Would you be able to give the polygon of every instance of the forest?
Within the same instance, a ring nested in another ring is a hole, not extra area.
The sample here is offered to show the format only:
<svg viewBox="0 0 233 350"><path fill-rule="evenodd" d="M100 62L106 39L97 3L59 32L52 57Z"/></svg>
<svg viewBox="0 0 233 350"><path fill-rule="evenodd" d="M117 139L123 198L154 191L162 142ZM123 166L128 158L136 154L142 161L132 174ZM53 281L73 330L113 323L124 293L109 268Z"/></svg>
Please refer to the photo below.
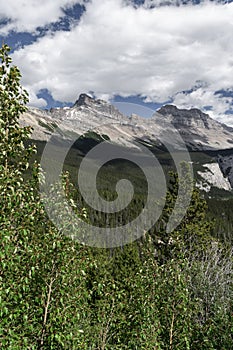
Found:
<svg viewBox="0 0 233 350"><path fill-rule="evenodd" d="M27 110L28 95L20 83L21 73L12 63L9 46L3 45L0 51L1 66L0 73L0 211L0 348L5 350L32 349L102 350L106 349L187 350L229 350L233 348L233 275L232 225L225 225L223 215L221 221L213 219L218 217L220 200L208 203L198 189L194 187L189 207L181 223L169 234L165 228L176 201L180 180L175 172L169 172L165 205L157 222L141 238L126 245L115 248L95 248L80 243L63 234L50 220L39 193L40 165L35 159L37 147L30 142L30 127L20 127L19 116ZM62 186L69 204L80 219L107 227L123 225L136 216L143 206L145 196L135 177L137 192L128 211L109 215L100 214L85 205L78 190L72 182L72 177L66 169L61 176ZM114 195L114 191L103 186L101 193L107 200ZM54 184L50 192L61 190ZM54 201L54 209L60 215L59 209ZM230 210L228 210L229 219L227 223L232 221ZM68 225L65 215L62 219Z"/></svg>

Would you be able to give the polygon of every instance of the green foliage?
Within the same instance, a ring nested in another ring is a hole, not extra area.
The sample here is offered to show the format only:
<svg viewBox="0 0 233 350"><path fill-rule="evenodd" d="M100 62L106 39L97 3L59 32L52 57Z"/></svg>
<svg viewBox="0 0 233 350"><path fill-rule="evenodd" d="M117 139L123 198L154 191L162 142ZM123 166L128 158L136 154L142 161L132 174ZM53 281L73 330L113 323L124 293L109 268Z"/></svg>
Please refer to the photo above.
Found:
<svg viewBox="0 0 233 350"><path fill-rule="evenodd" d="M69 240L52 226L41 203L37 188L38 167L33 165L33 172L27 181L24 177L24 172L28 168L30 156L33 152L33 147L25 148L25 142L29 136L29 129L19 127L19 120L20 114L26 111L27 93L20 87L20 73L18 68L10 65L9 49L5 44L0 51L1 62L0 111L0 130L1 136L0 143L2 152L0 156L0 189L1 193L0 214L0 279L1 283L0 292L0 315L1 319L0 336L0 345L2 349L44 349L83 348L83 324L85 317L80 309L78 313L75 307L79 304L85 310L86 291L81 293L85 280L82 273L84 267L89 263L86 250Z"/></svg>
<svg viewBox="0 0 233 350"><path fill-rule="evenodd" d="M162 262L162 263L182 253L183 254L193 251L207 249L213 240L212 233L213 227L213 223L206 218L207 203L197 188L193 187L192 181L187 164L182 164L183 178L183 182L179 184L178 174L171 172L170 173L168 188L165 205L161 216L155 226L149 231L154 243L157 253L158 260ZM192 189L190 193L190 202L187 211L182 205L182 196L180 196L180 204L174 220L176 223L176 215L179 219L180 212L184 214L183 219L177 222L177 227L170 233L167 232L167 224L171 215L174 211L174 208L178 198L178 192L180 184L184 194Z"/></svg>
<svg viewBox="0 0 233 350"><path fill-rule="evenodd" d="M0 164L4 173L9 175L15 168L10 166L13 160L17 161L17 171L23 167L23 168L27 166L27 158L29 150L25 151L23 141L27 139L30 131L27 127L23 128L19 127L19 115L26 111L26 104L28 101L28 94L20 85L20 78L21 76L18 68L10 65L12 59L7 55L10 50L8 46L4 45L0 50L0 58L2 63L0 70L0 145L1 149L0 160Z"/></svg>
<svg viewBox="0 0 233 350"><path fill-rule="evenodd" d="M10 57L8 56L9 48L6 44L0 49L0 58L2 63L0 69L0 146L1 150L0 157L0 181L1 203L1 216L2 218L0 226L1 227L2 222L5 228L7 224L13 229L18 225L15 223L20 221L22 217L22 213L24 209L29 203L22 174L24 170L28 168L30 155L34 152L34 148L32 147L25 149L24 142L28 137L30 131L28 127L22 128L19 125L19 115L27 110L25 105L28 100L28 96L25 90L20 87L20 73L17 67L10 65L11 61Z"/></svg>

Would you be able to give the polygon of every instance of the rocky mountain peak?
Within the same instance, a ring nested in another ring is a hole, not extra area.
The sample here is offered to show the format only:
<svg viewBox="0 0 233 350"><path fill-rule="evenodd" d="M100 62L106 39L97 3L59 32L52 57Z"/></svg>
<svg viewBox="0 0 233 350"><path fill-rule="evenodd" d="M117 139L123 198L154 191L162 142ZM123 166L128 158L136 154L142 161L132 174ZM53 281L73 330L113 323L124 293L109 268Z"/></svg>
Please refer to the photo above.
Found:
<svg viewBox="0 0 233 350"><path fill-rule="evenodd" d="M77 118L90 118L90 121L93 117L95 118L98 116L100 122L103 118L108 118L120 120L124 121L128 118L121 113L120 112L116 107L107 101L100 99L96 99L92 97L85 93L82 93L71 109L69 117L69 119L71 115L72 118L76 115Z"/></svg>
<svg viewBox="0 0 233 350"><path fill-rule="evenodd" d="M178 128L197 127L201 127L204 129L209 129L210 127L211 119L208 114L204 113L200 110L196 108L186 109L180 109L177 107L173 105L166 105L162 107L157 111L160 115L162 115L168 118L169 117L173 125Z"/></svg>
<svg viewBox="0 0 233 350"><path fill-rule="evenodd" d="M80 94L78 99L75 103L74 106L77 106L90 105L94 103L95 103L96 100L92 97L84 93Z"/></svg>
<svg viewBox="0 0 233 350"><path fill-rule="evenodd" d="M173 115L178 113L179 109L174 105L166 105L162 106L159 110L158 108L157 112L164 115L171 114Z"/></svg>

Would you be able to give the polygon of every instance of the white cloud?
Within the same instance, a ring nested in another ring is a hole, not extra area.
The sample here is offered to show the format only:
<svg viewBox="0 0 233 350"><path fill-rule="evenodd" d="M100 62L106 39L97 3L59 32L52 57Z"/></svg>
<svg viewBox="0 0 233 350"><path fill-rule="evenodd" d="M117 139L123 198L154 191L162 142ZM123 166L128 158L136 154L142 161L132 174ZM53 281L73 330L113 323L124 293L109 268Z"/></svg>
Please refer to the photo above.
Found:
<svg viewBox="0 0 233 350"><path fill-rule="evenodd" d="M27 92L29 93L30 99L30 104L35 107L42 108L46 107L47 104L45 100L42 98L37 97L37 96L33 89L29 86L27 88Z"/></svg>
<svg viewBox="0 0 233 350"><path fill-rule="evenodd" d="M225 100L214 94L215 90L233 88L233 43L232 39L233 29L233 3L222 5L208 2L197 6L188 5L179 7L167 6L151 9L140 7L136 9L119 0L94 0L86 5L86 10L77 26L74 26L70 32L64 32L60 31L43 37L33 44L14 52L14 61L21 69L25 86L30 88L34 95L41 89L46 88L50 91L54 99L66 102L74 102L80 92L94 91L97 96L111 96L118 94L125 96L140 94L149 100L157 102L163 102L174 96L176 102L181 105L195 104L196 108L212 104L214 116L222 115L229 107L230 101ZM180 95L180 91L191 89L197 81L203 81L204 85L188 96Z"/></svg>
<svg viewBox="0 0 233 350"><path fill-rule="evenodd" d="M9 20L7 24L2 26L0 29L0 35L6 35L13 30L17 32L35 32L38 27L42 27L57 21L64 16L63 8L71 7L77 3L83 3L83 1L67 0L9 0L5 1L0 1L0 20Z"/></svg>
<svg viewBox="0 0 233 350"><path fill-rule="evenodd" d="M223 114L229 109L229 105L233 104L233 98L223 97L218 94L216 94L212 91L202 87L198 88L198 89L187 94L183 93L178 93L174 98L173 102L177 107L184 108L199 108L203 110L206 106L213 108L207 112L211 117L216 118L220 121L233 126L233 116Z"/></svg>
<svg viewBox="0 0 233 350"><path fill-rule="evenodd" d="M142 6L146 8L158 7L163 6L180 6L189 4L193 4L195 2L192 0L144 0L144 3L141 5L139 6ZM199 0L199 3L206 3L209 1L207 0ZM226 2L223 0L219 0L215 3ZM133 0L128 0L129 2L133 2Z"/></svg>

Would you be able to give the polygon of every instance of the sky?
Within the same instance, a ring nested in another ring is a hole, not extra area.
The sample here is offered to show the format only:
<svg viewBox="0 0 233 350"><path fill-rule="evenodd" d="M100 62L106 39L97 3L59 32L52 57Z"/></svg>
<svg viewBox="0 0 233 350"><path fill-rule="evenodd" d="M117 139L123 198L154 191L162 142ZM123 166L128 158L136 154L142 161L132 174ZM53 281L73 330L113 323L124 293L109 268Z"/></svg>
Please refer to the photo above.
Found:
<svg viewBox="0 0 233 350"><path fill-rule="evenodd" d="M84 93L112 102L130 102L156 109L165 104L174 104L181 108L199 108L217 120L233 126L233 1L167 0L45 0L9 0L0 2L0 41L6 43L11 47L13 62L21 69L23 86L29 91L30 105L43 108L70 106L78 99L79 94Z"/></svg>

